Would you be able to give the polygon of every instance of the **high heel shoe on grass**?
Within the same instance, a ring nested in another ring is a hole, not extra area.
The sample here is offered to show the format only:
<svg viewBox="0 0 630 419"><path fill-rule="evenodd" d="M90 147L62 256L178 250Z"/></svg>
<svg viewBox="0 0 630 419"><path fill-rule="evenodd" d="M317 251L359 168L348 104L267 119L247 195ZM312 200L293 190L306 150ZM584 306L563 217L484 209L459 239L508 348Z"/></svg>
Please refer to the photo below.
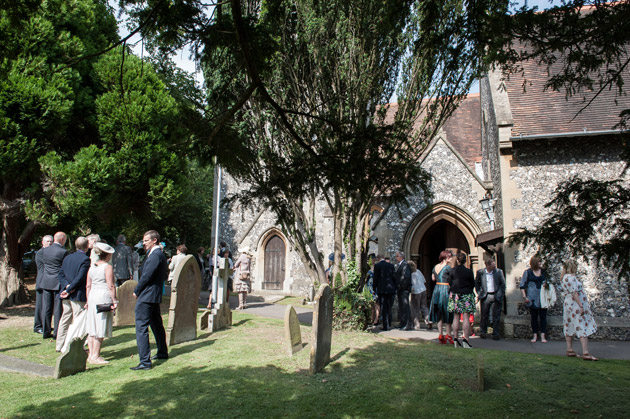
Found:
<svg viewBox="0 0 630 419"><path fill-rule="evenodd" d="M438 336L438 340L440 344L446 344L446 339L444 335L441 334Z"/></svg>
<svg viewBox="0 0 630 419"><path fill-rule="evenodd" d="M472 347L468 341L464 338L463 338L461 342L462 347L466 349L471 349Z"/></svg>
<svg viewBox="0 0 630 419"><path fill-rule="evenodd" d="M454 344L454 341L452 336L448 335L446 335L445 338L447 344Z"/></svg>
<svg viewBox="0 0 630 419"><path fill-rule="evenodd" d="M462 344L459 339L458 340L457 338L453 340L453 345L455 348L462 347Z"/></svg>

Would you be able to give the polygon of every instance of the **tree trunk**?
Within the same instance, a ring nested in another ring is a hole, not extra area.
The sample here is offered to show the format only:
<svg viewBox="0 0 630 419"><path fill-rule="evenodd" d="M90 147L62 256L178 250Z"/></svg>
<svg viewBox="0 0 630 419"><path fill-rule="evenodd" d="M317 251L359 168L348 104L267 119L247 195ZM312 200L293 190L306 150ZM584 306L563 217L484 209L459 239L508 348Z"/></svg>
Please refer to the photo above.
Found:
<svg viewBox="0 0 630 419"><path fill-rule="evenodd" d="M19 238L18 232L19 222L21 213L18 201L11 201L3 200L2 210L1 214L2 220L2 233L0 237L0 306L9 306L28 302L28 296L25 291L25 287L20 276L22 258L24 253L24 248L19 243L28 238L24 236ZM30 243L30 236L28 240Z"/></svg>

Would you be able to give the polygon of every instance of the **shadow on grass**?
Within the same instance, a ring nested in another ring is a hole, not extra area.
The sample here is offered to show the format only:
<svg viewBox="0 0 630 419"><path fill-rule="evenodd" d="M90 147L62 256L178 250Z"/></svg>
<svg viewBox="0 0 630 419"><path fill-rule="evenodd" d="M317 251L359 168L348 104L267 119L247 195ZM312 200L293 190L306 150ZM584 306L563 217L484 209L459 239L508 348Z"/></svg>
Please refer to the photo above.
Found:
<svg viewBox="0 0 630 419"><path fill-rule="evenodd" d="M38 346L41 344L37 343L34 343L30 344L26 344L18 346L11 347L5 348L0 348L0 353L4 352L9 351L26 348L31 347Z"/></svg>

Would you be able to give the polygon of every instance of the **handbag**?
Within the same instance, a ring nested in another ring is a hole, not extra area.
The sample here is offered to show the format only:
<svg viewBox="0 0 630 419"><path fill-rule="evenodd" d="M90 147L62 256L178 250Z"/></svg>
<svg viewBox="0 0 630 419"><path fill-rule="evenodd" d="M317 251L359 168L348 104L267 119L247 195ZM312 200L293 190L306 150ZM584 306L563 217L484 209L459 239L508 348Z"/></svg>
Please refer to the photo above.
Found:
<svg viewBox="0 0 630 419"><path fill-rule="evenodd" d="M96 312L99 313L104 312L108 312L112 311L112 304L110 303L108 304L96 304Z"/></svg>
<svg viewBox="0 0 630 419"><path fill-rule="evenodd" d="M557 298L555 289L553 285L548 281L546 281L541 288L540 296L541 306L542 309L547 309L551 307L555 304Z"/></svg>

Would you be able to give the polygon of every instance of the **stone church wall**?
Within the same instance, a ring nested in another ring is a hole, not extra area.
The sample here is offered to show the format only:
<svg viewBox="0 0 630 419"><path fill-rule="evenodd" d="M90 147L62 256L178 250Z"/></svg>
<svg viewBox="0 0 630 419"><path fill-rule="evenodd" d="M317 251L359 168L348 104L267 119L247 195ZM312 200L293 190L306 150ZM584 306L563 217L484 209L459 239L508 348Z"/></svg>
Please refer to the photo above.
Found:
<svg viewBox="0 0 630 419"><path fill-rule="evenodd" d="M487 76L480 80L480 89L482 112L481 128L482 144L482 164L486 180L491 180L493 187L493 194L496 201L494 210L495 214L495 228L503 228L502 190L500 165L499 160L499 136L497 120L495 114L493 100L490 89L490 82Z"/></svg>
<svg viewBox="0 0 630 419"><path fill-rule="evenodd" d="M518 185L523 197L512 202L513 209L522 210L522 219L513 220L513 228L531 228L537 226L550 211L543 206L551 199L558 184L575 176L605 180L618 178L624 167L624 162L620 160L621 150L617 138L603 137L587 137L531 141L513 141L513 150L517 164L510 172L510 178ZM630 329L628 323L630 312L627 284L625 280L618 281L616 273L604 268L596 268L592 260L580 260L578 274L583 283L598 324L598 331L594 338L599 339L630 339ZM558 302L549 312L550 333L552 337L562 338L562 303L566 294L560 285L561 265L557 263L547 267L558 292ZM531 248L516 252L514 262L527 263L534 252ZM531 329L525 321L519 327L515 327L515 336L523 337L531 335ZM529 320L528 311L522 302L518 302L518 312L524 319ZM559 255L559 260L564 259L563 255ZM518 281L515 277L507 280Z"/></svg>

